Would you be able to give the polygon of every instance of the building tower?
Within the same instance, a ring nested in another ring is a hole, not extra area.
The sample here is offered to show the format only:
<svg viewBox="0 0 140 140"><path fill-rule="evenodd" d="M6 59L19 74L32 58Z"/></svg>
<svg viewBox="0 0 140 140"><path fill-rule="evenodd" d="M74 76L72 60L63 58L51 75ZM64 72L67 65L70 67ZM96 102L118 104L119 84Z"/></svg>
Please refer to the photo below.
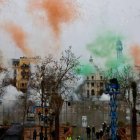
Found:
<svg viewBox="0 0 140 140"><path fill-rule="evenodd" d="M116 43L116 47L117 55L117 59L120 59L122 56L122 52L123 48L121 40L118 40Z"/></svg>
<svg viewBox="0 0 140 140"><path fill-rule="evenodd" d="M94 71L92 72L88 75L87 76L87 77L84 84L84 90L85 92L83 94L86 98L91 99L95 96L99 96L103 90L104 86L104 81L103 74L96 64L95 65L94 60L92 56L90 56L89 61L91 66L93 66Z"/></svg>
<svg viewBox="0 0 140 140"><path fill-rule="evenodd" d="M93 64L93 67L97 70L95 71L100 71L98 67L94 62L92 56L90 56L89 61L92 66Z"/></svg>

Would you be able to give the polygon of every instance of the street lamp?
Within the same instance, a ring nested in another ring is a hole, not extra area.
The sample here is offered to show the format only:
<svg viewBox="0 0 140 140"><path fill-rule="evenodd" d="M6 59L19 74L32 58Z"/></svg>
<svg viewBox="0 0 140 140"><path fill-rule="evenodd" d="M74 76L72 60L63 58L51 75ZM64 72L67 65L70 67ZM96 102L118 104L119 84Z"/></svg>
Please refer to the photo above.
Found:
<svg viewBox="0 0 140 140"><path fill-rule="evenodd" d="M136 82L132 82L131 84L133 99L132 112L132 140L137 140L137 122L136 109L136 103L137 91L137 87Z"/></svg>
<svg viewBox="0 0 140 140"><path fill-rule="evenodd" d="M41 84L41 95L42 99L41 97L42 104L41 102L42 112L44 125L45 131L45 135L44 140L48 140L47 133L47 123L48 119L47 114L48 112L49 102L50 101L46 100L47 96L46 94L44 95L45 92L44 87L44 83L45 85L44 80L42 77Z"/></svg>
<svg viewBox="0 0 140 140"><path fill-rule="evenodd" d="M111 127L111 138L112 140L116 140L117 138L117 94L121 93L119 91L120 87L117 79L115 78L111 79L110 78L110 82L106 85L106 93L110 95L110 104L109 102L110 106L110 110L111 124L110 123Z"/></svg>
<svg viewBox="0 0 140 140"><path fill-rule="evenodd" d="M44 109L46 108L46 101L47 95L44 95L45 91L44 84L45 86L44 75L45 66L41 66L41 71L42 71L40 79L41 81L40 85L41 87L41 101L42 115L43 119L42 117L44 123L45 133L45 135L44 140L48 140L47 135L47 125L46 127L47 124L47 120L46 111L46 109L44 113ZM42 127L41 130L42 132Z"/></svg>

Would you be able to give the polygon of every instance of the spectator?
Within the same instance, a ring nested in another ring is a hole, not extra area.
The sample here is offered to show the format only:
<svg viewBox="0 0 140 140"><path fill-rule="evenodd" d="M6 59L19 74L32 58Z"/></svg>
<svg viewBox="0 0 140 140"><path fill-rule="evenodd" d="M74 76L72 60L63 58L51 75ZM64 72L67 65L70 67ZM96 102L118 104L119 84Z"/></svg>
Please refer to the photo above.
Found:
<svg viewBox="0 0 140 140"><path fill-rule="evenodd" d="M92 140L95 135L95 128L93 124L92 129Z"/></svg>
<svg viewBox="0 0 140 140"><path fill-rule="evenodd" d="M121 137L118 133L117 136L117 140L121 140Z"/></svg>
<svg viewBox="0 0 140 140"><path fill-rule="evenodd" d="M107 125L105 121L102 125L103 133L104 133L107 127Z"/></svg>
<svg viewBox="0 0 140 140"><path fill-rule="evenodd" d="M96 132L96 139L99 140L100 137L99 132Z"/></svg>
<svg viewBox="0 0 140 140"><path fill-rule="evenodd" d="M72 128L70 127L66 129L68 130L64 133L66 137L70 135L72 135Z"/></svg>
<svg viewBox="0 0 140 140"><path fill-rule="evenodd" d="M102 138L104 133L103 132L102 128L99 132L99 137Z"/></svg>
<svg viewBox="0 0 140 140"><path fill-rule="evenodd" d="M95 134L95 128L93 124L92 129L92 134Z"/></svg>
<svg viewBox="0 0 140 140"><path fill-rule="evenodd" d="M55 131L54 129L51 133L52 139L53 140L55 140L55 134L56 136Z"/></svg>
<svg viewBox="0 0 140 140"><path fill-rule="evenodd" d="M83 140L83 138L79 136L75 139L78 140Z"/></svg>
<svg viewBox="0 0 140 140"><path fill-rule="evenodd" d="M72 140L71 135L67 135L69 136L65 139L68 140Z"/></svg>
<svg viewBox="0 0 140 140"><path fill-rule="evenodd" d="M106 131L108 135L110 131L110 126L109 125L106 127Z"/></svg>
<svg viewBox="0 0 140 140"><path fill-rule="evenodd" d="M40 138L40 140L43 140L44 137L43 134L42 130L39 134Z"/></svg>
<svg viewBox="0 0 140 140"><path fill-rule="evenodd" d="M66 127L64 127L64 135L69 129Z"/></svg>
<svg viewBox="0 0 140 140"><path fill-rule="evenodd" d="M41 116L41 112L40 111L38 113L39 123L40 125Z"/></svg>
<svg viewBox="0 0 140 140"><path fill-rule="evenodd" d="M33 134L33 140L36 140L37 133L36 129L34 129Z"/></svg>
<svg viewBox="0 0 140 140"><path fill-rule="evenodd" d="M86 129L87 137L87 139L91 139L90 138L91 129L89 125Z"/></svg>

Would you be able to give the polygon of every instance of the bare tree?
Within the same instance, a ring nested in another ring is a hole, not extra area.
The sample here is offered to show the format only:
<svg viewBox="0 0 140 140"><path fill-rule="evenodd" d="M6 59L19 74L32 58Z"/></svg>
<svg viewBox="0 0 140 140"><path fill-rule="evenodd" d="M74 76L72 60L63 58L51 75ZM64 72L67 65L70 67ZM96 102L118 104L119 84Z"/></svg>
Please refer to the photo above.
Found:
<svg viewBox="0 0 140 140"><path fill-rule="evenodd" d="M55 126L56 136L56 140L59 140L59 117L62 106L63 105L64 97L68 95L72 88L71 84L72 85L77 79L77 76L74 71L74 70L79 64L79 57L77 57L72 53L71 48L70 46L69 49L65 50L65 52L63 52L59 60L55 60L51 57L50 56L45 58L40 65L37 65L36 68L37 68L36 73L33 74L32 79L31 85L32 87L36 87L37 90L41 89L42 93L42 97L41 99L43 104L43 101L49 98L50 100L50 108L55 116ZM33 80L37 79L36 80L36 81ZM38 81L40 82L35 82Z"/></svg>
<svg viewBox="0 0 140 140"><path fill-rule="evenodd" d="M9 72L6 68L0 67L0 78L1 76L0 81L0 97L4 96L5 91L7 86L11 84L11 79L9 75Z"/></svg>

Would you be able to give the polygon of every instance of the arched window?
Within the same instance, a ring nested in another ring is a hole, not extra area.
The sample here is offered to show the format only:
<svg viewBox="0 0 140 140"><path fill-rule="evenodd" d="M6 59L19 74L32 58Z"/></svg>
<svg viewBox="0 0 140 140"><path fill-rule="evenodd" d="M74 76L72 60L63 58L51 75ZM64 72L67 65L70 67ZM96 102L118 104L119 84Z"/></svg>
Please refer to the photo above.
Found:
<svg viewBox="0 0 140 140"><path fill-rule="evenodd" d="M95 92L93 88L91 91L91 94L92 96L95 95Z"/></svg>
<svg viewBox="0 0 140 140"><path fill-rule="evenodd" d="M89 98L89 90L87 90L87 98Z"/></svg>
<svg viewBox="0 0 140 140"><path fill-rule="evenodd" d="M94 76L92 76L92 81L94 78Z"/></svg>
<svg viewBox="0 0 140 140"><path fill-rule="evenodd" d="M91 86L94 87L94 82L93 83L92 81Z"/></svg>
<svg viewBox="0 0 140 140"><path fill-rule="evenodd" d="M100 87L103 87L103 82L100 82Z"/></svg>

